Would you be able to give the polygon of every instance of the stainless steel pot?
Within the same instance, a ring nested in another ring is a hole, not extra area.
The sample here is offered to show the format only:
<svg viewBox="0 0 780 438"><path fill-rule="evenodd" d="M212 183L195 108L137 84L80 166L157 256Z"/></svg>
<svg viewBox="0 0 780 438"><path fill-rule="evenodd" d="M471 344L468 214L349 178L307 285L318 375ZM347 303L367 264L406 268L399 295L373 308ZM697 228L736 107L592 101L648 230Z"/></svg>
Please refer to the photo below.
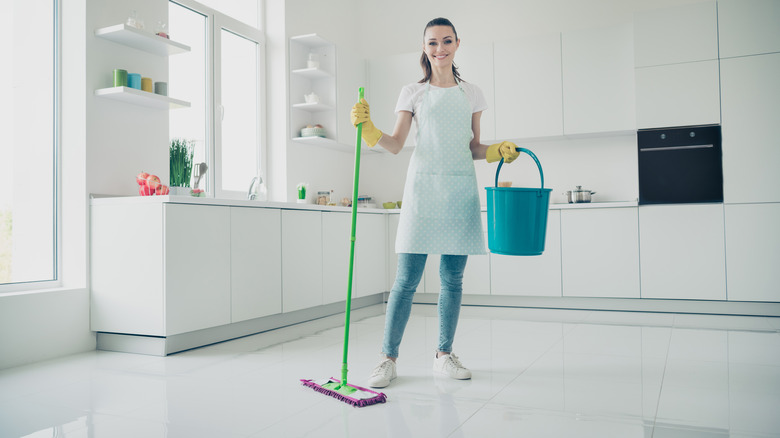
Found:
<svg viewBox="0 0 780 438"><path fill-rule="evenodd" d="M591 202L591 195L595 194L595 191L585 190L582 189L582 186L576 186L576 190L568 191L564 193L567 197L568 203L587 203Z"/></svg>

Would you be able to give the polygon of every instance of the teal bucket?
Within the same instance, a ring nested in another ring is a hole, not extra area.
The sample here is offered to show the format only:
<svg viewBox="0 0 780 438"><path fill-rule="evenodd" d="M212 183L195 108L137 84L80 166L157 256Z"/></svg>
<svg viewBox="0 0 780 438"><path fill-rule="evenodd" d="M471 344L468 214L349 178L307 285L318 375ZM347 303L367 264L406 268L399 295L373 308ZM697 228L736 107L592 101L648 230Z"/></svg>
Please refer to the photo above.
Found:
<svg viewBox="0 0 780 438"><path fill-rule="evenodd" d="M524 152L530 155L536 163L539 171L541 182L541 188L530 188L498 187L499 173L504 162L503 158L499 163L495 180L495 187L486 187L487 193L487 216L488 246L491 253L515 256L531 256L540 255L544 252L550 192L553 190L544 188L544 178L541 165L538 159L530 150L517 147L517 151Z"/></svg>

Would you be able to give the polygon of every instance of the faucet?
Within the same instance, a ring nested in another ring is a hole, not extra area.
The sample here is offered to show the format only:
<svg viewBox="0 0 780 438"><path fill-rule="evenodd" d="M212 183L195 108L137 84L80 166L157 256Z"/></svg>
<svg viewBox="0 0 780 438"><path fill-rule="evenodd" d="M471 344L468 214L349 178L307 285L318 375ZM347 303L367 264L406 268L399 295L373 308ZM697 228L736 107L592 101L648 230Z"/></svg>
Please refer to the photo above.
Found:
<svg viewBox="0 0 780 438"><path fill-rule="evenodd" d="M257 188L263 181L261 177L259 176L255 176L250 183L250 184L249 188L247 192L247 199L250 200L255 200L255 199L257 195Z"/></svg>

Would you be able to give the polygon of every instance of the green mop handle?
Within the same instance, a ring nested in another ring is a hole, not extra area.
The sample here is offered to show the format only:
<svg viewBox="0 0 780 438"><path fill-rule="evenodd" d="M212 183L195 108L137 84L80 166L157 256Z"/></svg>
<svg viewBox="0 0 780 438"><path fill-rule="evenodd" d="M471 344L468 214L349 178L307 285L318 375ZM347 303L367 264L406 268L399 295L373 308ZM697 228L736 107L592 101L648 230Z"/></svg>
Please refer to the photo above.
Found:
<svg viewBox="0 0 780 438"><path fill-rule="evenodd" d="M350 254L345 319L345 330L343 352L343 360L341 374L341 386L347 386L347 377L348 371L347 367L348 353L348 345L350 321L353 275L356 234L356 227L358 196L359 175L362 131L362 123L357 126L357 130L355 154L352 204L351 219ZM358 102L364 98L364 87L359 87L359 98Z"/></svg>

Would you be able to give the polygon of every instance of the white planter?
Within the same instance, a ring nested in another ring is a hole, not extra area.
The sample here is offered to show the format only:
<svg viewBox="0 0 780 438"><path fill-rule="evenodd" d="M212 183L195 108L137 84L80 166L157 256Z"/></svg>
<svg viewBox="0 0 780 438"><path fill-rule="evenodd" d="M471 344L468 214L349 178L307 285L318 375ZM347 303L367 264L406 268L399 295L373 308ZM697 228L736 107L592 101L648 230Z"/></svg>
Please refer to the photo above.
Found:
<svg viewBox="0 0 780 438"><path fill-rule="evenodd" d="M191 194L191 190L193 190L189 187L169 187L169 194L173 196L190 196Z"/></svg>

